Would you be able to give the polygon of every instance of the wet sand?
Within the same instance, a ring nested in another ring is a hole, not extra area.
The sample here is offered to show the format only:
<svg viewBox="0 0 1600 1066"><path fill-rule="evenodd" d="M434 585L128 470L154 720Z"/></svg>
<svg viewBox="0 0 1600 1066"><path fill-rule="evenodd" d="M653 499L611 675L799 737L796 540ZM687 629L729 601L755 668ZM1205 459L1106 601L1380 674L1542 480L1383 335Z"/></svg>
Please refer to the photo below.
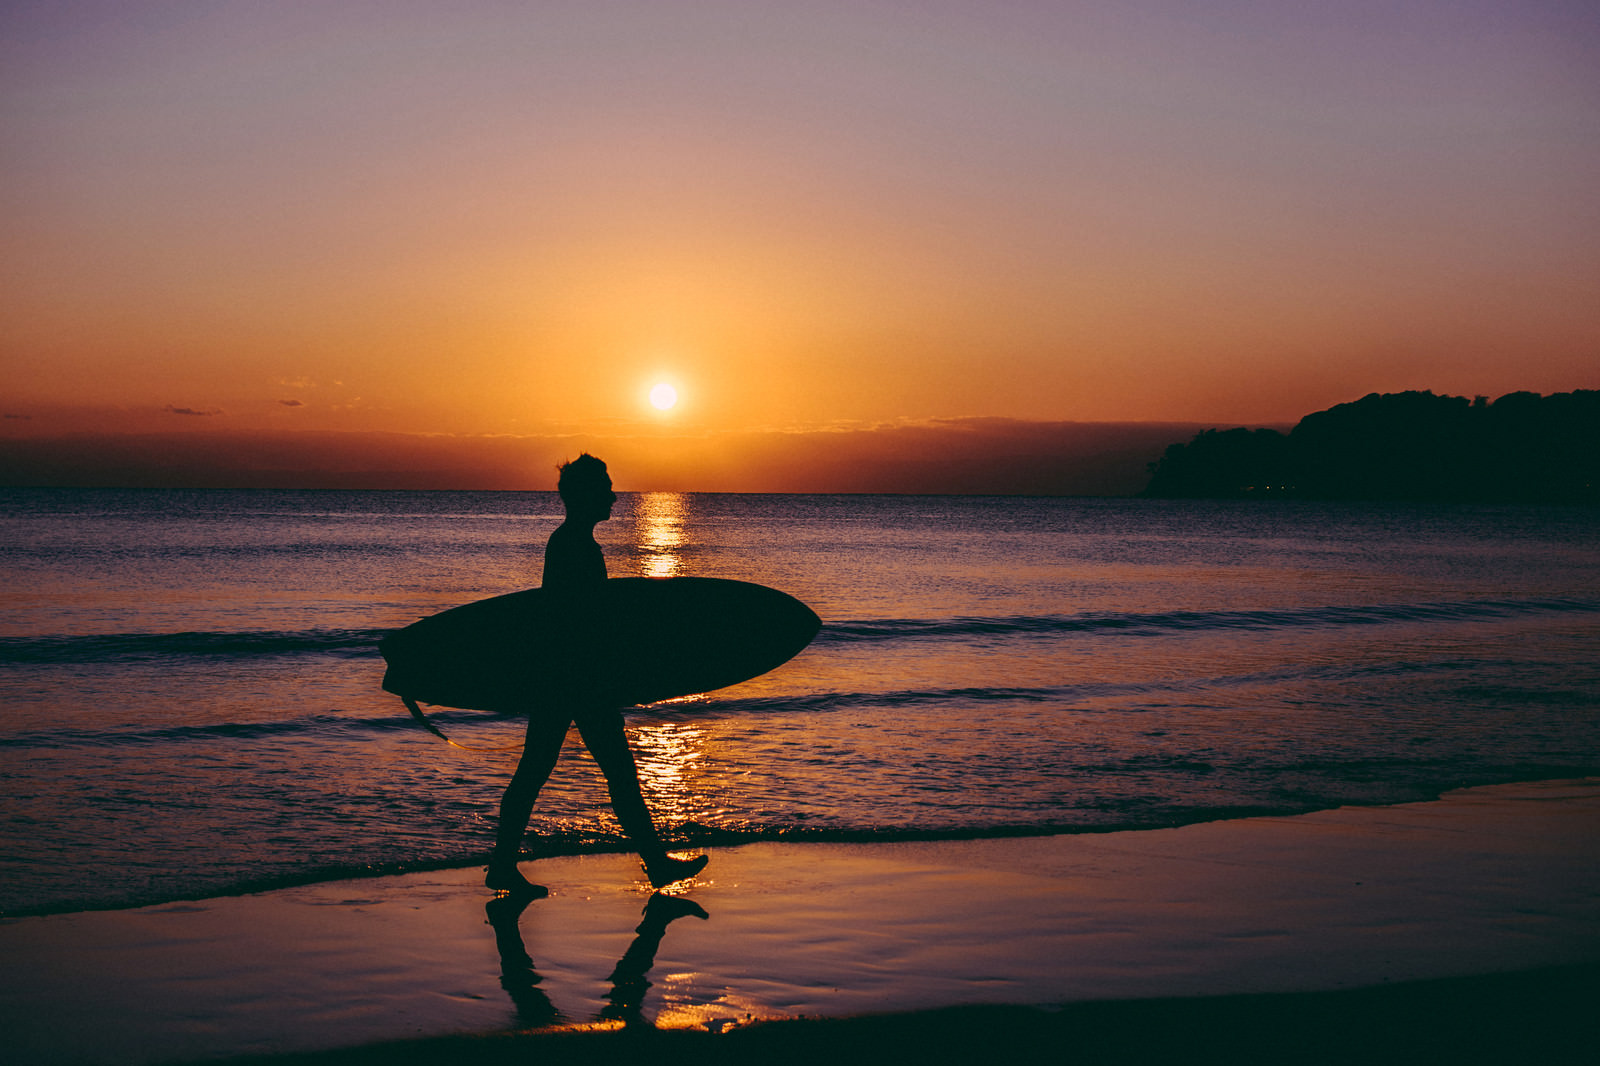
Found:
<svg viewBox="0 0 1600 1066"><path fill-rule="evenodd" d="M582 856L523 865L552 888L550 899L488 911L478 869L409 874L131 910L26 918L0 923L0 1025L11 1063L137 1063L306 1054L330 1062L607 1059L638 1056L720 1061L846 1060L893 1052L949 1062L981 1052L1071 1054L1076 1061L1144 1061L1269 1054L1283 1061L1450 1061L1558 1048L1560 1038L1583 1035L1600 967L1600 779L1463 789L1434 802L1107 834L903 844L760 844L717 850L705 875L640 919L650 894L629 856Z"/></svg>

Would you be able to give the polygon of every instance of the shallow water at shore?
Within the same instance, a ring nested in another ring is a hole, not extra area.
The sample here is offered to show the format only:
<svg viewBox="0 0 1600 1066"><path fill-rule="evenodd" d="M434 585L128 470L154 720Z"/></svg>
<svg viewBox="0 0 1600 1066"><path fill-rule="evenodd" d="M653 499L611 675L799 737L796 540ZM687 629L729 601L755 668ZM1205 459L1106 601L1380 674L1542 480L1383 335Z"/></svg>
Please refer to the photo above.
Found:
<svg viewBox="0 0 1600 1066"><path fill-rule="evenodd" d="M340 1048L366 1062L481 1060L492 1045L378 1043L453 1034L565 1031L575 1061L610 1060L602 1030L626 1029L637 1041L691 1031L732 1037L760 1022L1013 1005L1075 1012L1096 1001L1193 1000L1188 1029L1165 1042L1177 1060L1192 1059L1208 1015L1239 994L1279 1001L1318 992L1346 997L1323 1008L1338 1019L1319 1041L1357 1030L1374 1046L1327 1061L1383 1061L1395 1034L1352 989L1392 992L1413 982L1507 971L1568 972L1592 991L1600 954L1600 871L1590 858L1600 834L1600 781L1503 785L1453 792L1436 802L1111 834L885 844L759 844L715 850L710 867L676 895L650 894L629 856L584 854L540 863L552 894L534 902L490 897L471 870L418 873L120 911L30 917L0 922L0 1021L17 1062L108 1066ZM1490 1014L1473 1020L1446 991L1404 1005L1425 1054L1393 1061L1477 1062L1465 1031L1511 1038L1511 1050L1525 1049L1530 1018L1578 1033L1585 1009L1564 1023L1521 999L1541 984L1501 984ZM933 1061L974 1061L1012 1050L1005 1031L958 1033L966 1058L932 1043ZM1275 1061L1318 1061L1303 1032L1284 1030ZM933 1017L905 1015L897 1030L910 1047L940 1028ZM1053 1057L1083 1061L1080 1028L1060 1027ZM1126 1061L1132 1029L1087 1061ZM1236 1012L1218 1020L1233 1047L1262 1034L1240 1030ZM844 1062L895 1059L891 1045L871 1056L841 1045ZM694 1046L712 1054L752 1047L743 1039ZM543 1061L560 1048L534 1040L522 1052ZM1557 1001L1586 1009L1583 989L1569 988Z"/></svg>
<svg viewBox="0 0 1600 1066"><path fill-rule="evenodd" d="M754 580L799 595L826 623L814 646L775 673L726 691L629 713L647 791L673 841L690 846L773 839L886 840L1167 826L1228 816L1423 799L1453 786L1600 772L1600 520L1586 509L1044 499L628 495L600 534L613 576L694 574ZM141 903L373 871L472 864L488 849L497 798L516 753L460 753L415 728L379 685L381 633L447 606L537 583L543 541L560 517L551 493L125 492L9 491L0 525L0 697L8 711L1 731L0 910L8 913ZM543 854L623 849L593 766L574 742L534 815ZM466 743L515 742L517 720L439 709L434 720Z"/></svg>

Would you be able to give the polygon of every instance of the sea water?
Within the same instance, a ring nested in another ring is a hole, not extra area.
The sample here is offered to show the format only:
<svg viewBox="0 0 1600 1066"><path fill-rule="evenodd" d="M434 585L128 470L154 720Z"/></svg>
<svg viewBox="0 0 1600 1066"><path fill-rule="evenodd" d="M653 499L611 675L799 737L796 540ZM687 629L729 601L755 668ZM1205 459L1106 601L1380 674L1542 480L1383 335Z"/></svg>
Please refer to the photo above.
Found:
<svg viewBox="0 0 1600 1066"><path fill-rule="evenodd" d="M1572 508L893 496L625 494L599 534L612 576L708 575L760 582L799 596L825 620L815 644L778 671L731 689L627 712L645 790L669 841L690 848L764 839L880 840L1099 831L1429 798L1450 787L1600 772L1600 511ZM0 912L16 914L138 904L370 873L483 862L522 726L516 717L434 708L435 723L474 752L449 747L413 724L396 698L382 691L377 641L387 631L449 606L539 583L543 544L561 516L553 493L3 490L0 509ZM596 769L574 737L535 811L529 855L625 849Z"/></svg>

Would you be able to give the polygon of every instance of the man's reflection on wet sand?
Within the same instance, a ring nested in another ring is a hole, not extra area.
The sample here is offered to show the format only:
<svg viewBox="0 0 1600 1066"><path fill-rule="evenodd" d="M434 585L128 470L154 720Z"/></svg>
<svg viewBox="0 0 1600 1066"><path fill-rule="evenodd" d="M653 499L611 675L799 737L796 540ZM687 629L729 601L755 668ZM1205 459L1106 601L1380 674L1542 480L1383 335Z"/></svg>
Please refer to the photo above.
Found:
<svg viewBox="0 0 1600 1066"><path fill-rule="evenodd" d="M710 915L693 900L656 892L647 901L635 938L609 975L613 988L605 996L608 1004L600 1009L599 1019L623 1022L627 1026L652 1024L643 1016L643 1002L650 983L647 978L668 925L687 915L703 920ZM537 971L520 933L519 918L534 897L523 895L501 895L485 904L486 918L493 929L501 964L501 985L512 999L519 1023L528 1028L549 1027L566 1021L539 986L543 978Z"/></svg>

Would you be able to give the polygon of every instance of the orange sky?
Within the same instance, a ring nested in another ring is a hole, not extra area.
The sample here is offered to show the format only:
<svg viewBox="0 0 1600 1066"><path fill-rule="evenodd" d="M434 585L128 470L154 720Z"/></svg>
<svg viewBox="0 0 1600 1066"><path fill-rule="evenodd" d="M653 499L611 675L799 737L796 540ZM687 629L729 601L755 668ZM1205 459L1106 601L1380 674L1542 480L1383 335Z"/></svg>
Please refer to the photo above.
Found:
<svg viewBox="0 0 1600 1066"><path fill-rule="evenodd" d="M1600 25L1585 2L1256 4L598 2L595 3L14 3L0 13L0 256L0 437L44 438L83 433L405 433L551 439L815 432L977 417L1056 422L1280 423L1368 392L1421 388L1468 395L1600 387ZM682 401L663 415L644 401L656 380L675 383Z"/></svg>

